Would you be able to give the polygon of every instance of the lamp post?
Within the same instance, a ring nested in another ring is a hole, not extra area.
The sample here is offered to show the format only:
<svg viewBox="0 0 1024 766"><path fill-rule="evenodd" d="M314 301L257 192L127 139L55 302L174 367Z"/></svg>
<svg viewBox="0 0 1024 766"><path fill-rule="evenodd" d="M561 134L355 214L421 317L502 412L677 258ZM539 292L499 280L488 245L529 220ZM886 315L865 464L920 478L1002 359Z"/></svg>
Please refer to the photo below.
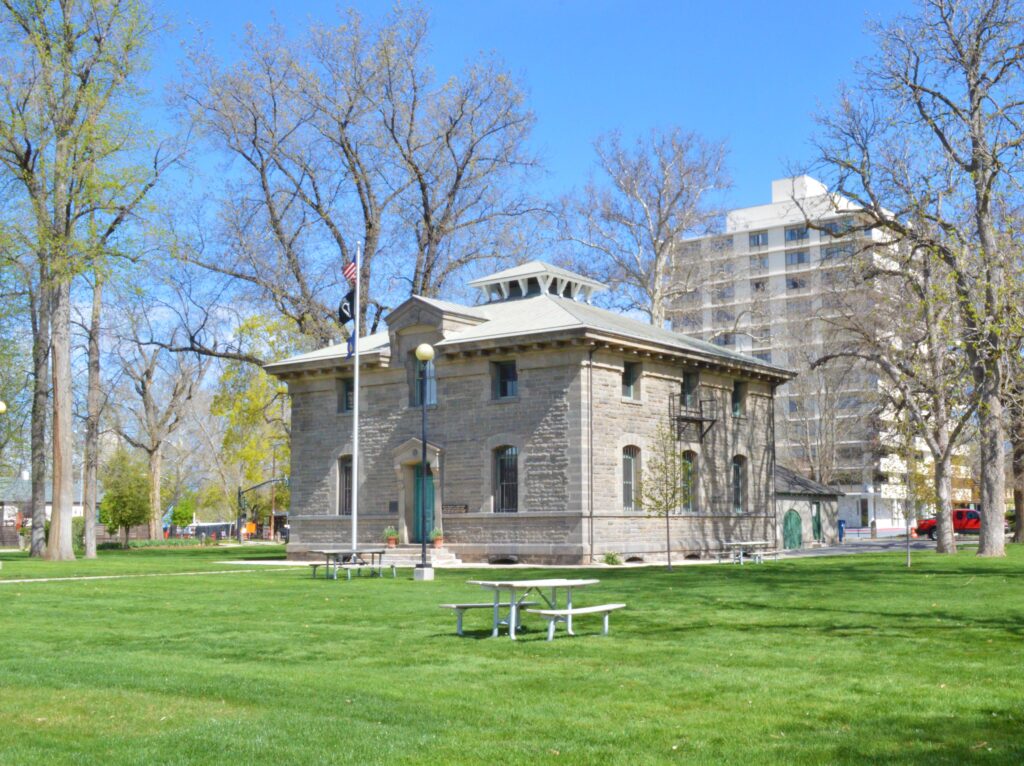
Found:
<svg viewBox="0 0 1024 766"><path fill-rule="evenodd" d="M427 457L427 391L428 371L434 357L434 349L430 344L422 343L415 349L415 355L421 364L419 379L420 384L419 391L421 402L421 471L419 492L420 498L420 513L421 561L416 567L414 574L414 579L424 581L433 580L433 570L427 559L426 501Z"/></svg>

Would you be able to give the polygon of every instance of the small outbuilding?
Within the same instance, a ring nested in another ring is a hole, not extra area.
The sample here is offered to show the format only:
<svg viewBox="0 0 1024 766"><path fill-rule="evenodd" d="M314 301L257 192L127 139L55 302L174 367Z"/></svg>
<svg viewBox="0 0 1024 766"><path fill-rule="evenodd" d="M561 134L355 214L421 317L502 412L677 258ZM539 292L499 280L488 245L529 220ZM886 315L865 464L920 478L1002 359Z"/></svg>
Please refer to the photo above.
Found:
<svg viewBox="0 0 1024 766"><path fill-rule="evenodd" d="M797 549L814 545L835 544L838 540L838 498L844 494L837 489L806 478L790 468L779 465L775 467L775 496L777 523L777 537L783 549Z"/></svg>

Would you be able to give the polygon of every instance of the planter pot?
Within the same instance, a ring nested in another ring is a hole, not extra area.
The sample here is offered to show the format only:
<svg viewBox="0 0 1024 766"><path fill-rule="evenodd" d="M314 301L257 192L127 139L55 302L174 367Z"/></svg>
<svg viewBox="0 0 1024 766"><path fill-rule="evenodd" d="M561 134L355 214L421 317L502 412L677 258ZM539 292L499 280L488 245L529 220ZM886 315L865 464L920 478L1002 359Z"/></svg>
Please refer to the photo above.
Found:
<svg viewBox="0 0 1024 766"><path fill-rule="evenodd" d="M433 546L435 549L439 549L443 547L443 542L444 544L443 538L437 538L433 540Z"/></svg>
<svg viewBox="0 0 1024 766"><path fill-rule="evenodd" d="M386 542L387 548L396 548L398 541L398 537L387 537Z"/></svg>

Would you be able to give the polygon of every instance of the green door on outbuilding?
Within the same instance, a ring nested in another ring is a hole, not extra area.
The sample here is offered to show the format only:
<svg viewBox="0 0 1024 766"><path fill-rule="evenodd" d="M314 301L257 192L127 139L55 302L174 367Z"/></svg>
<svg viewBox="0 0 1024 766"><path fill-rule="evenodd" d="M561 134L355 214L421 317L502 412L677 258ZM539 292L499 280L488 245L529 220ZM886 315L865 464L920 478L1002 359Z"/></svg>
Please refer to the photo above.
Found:
<svg viewBox="0 0 1024 766"><path fill-rule="evenodd" d="M784 515L783 534L783 545L785 549L799 549L802 545L802 526L799 513L791 509Z"/></svg>

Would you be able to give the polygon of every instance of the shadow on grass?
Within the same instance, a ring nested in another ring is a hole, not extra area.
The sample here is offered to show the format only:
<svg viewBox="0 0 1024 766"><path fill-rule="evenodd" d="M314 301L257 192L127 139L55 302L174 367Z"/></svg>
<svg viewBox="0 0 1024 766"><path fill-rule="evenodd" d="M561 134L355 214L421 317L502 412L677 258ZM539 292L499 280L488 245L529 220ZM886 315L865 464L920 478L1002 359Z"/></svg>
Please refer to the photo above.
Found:
<svg viewBox="0 0 1024 766"><path fill-rule="evenodd" d="M937 764L1018 764L1024 762L1024 725L1017 710L1007 708L987 710L965 710L961 707L945 715L891 713L875 718L857 719L855 731L841 721L834 721L836 733L840 734L843 743L815 749L815 757L824 763L894 763L933 766ZM824 741L835 738L831 732L822 732ZM794 721L795 728L804 722Z"/></svg>

